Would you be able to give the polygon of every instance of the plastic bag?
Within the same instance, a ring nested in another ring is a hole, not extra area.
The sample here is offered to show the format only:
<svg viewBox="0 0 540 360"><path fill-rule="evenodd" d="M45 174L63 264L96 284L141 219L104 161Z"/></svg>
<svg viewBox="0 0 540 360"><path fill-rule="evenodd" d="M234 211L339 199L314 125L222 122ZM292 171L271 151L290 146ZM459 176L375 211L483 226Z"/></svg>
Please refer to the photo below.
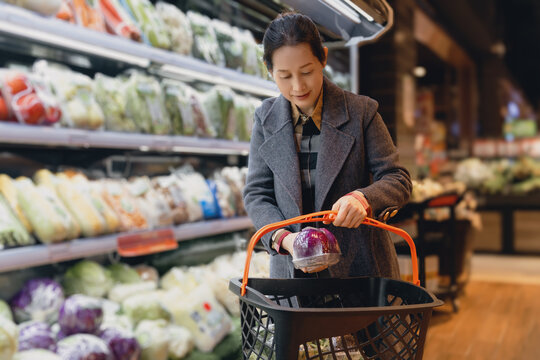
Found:
<svg viewBox="0 0 540 360"><path fill-rule="evenodd" d="M174 5L159 1L156 5L157 12L163 22L171 40L171 48L173 51L183 55L190 55L192 50L193 40L193 35L188 17L179 9Z"/></svg>
<svg viewBox="0 0 540 360"><path fill-rule="evenodd" d="M227 23L213 18L212 25L214 29L219 46L224 55L226 64L227 67L236 70L242 71L243 61L243 51L242 44L234 37L238 34L238 30Z"/></svg>
<svg viewBox="0 0 540 360"><path fill-rule="evenodd" d="M192 11L188 11L187 16L190 21L194 39L193 46L193 54L194 56L207 62L213 64L223 67L226 65L224 56L219 46L217 38L210 18Z"/></svg>
<svg viewBox="0 0 540 360"><path fill-rule="evenodd" d="M212 125L216 131L218 137L220 138L232 140L236 138L236 119L234 109L234 99L235 93L229 87L218 85L213 87L206 95L204 99L204 105Z"/></svg>
<svg viewBox="0 0 540 360"><path fill-rule="evenodd" d="M169 49L171 46L171 42L165 26L151 2L147 0L121 0L127 10L137 22L144 35L143 38L145 42L153 46L165 49Z"/></svg>

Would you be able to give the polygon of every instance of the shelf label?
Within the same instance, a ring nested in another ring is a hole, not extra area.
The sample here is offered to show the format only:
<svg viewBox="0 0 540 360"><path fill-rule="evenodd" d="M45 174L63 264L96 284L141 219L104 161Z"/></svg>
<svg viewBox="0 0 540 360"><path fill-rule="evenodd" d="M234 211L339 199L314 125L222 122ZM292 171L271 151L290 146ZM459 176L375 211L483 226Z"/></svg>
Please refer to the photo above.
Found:
<svg viewBox="0 0 540 360"><path fill-rule="evenodd" d="M71 259L73 257L71 253L71 241L66 242L47 245L48 252L49 258L51 262L59 262L67 259Z"/></svg>
<svg viewBox="0 0 540 360"><path fill-rule="evenodd" d="M124 257L131 257L145 255L175 249L179 246L172 229L160 229L162 230L147 231L139 233L123 235L117 237L117 248L120 255Z"/></svg>

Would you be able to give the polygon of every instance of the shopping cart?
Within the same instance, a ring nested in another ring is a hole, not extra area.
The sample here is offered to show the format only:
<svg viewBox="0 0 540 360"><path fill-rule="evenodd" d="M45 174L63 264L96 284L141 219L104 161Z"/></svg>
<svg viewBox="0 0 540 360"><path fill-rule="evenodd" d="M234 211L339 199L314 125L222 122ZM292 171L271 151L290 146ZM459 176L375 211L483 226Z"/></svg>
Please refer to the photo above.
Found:
<svg viewBox="0 0 540 360"><path fill-rule="evenodd" d="M416 251L413 241L405 231L368 218L362 224L383 228L402 236L410 245L413 268L413 284L403 281L384 278L366 277L339 279L330 278L288 279L270 279L248 278L251 256L256 244L264 234L290 224L335 220L336 213L332 211L323 211L268 225L258 230L249 242L243 280L232 279L228 288L240 298L243 358L249 360L344 359L354 360L383 359L422 359L426 335L433 308L442 305L441 301L423 288L419 287Z"/></svg>

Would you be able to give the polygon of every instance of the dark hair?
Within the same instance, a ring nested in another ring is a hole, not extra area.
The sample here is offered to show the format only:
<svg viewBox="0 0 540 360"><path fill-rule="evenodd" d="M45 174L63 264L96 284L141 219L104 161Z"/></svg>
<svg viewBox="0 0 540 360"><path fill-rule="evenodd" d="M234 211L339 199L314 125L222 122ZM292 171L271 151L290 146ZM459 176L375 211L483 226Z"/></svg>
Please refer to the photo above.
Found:
<svg viewBox="0 0 540 360"><path fill-rule="evenodd" d="M291 46L303 43L309 44L315 57L317 57L322 65L326 59L319 31L311 19L304 15L292 12L287 12L279 15L270 23L265 32L263 39L264 53L263 58L269 70L273 69L272 57L273 53L279 48L283 46Z"/></svg>

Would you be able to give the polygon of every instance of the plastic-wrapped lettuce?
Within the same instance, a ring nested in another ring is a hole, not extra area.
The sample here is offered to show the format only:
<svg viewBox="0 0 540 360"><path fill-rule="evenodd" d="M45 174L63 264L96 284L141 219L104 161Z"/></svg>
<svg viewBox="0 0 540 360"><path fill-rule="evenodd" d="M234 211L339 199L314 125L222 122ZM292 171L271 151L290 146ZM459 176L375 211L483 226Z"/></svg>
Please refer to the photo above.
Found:
<svg viewBox="0 0 540 360"><path fill-rule="evenodd" d="M193 43L193 55L198 58L203 60L209 63L224 67L226 65L224 56L219 46L216 34L212 25L211 19L201 14L192 11L188 11L187 16L190 22L193 33L194 42Z"/></svg>
<svg viewBox="0 0 540 360"><path fill-rule="evenodd" d="M171 316L167 309L162 304L158 298L151 293L144 293L135 295L129 297L122 302L122 311L136 324L144 320L156 320L161 319L166 321L170 320Z"/></svg>
<svg viewBox="0 0 540 360"><path fill-rule="evenodd" d="M13 355L17 352L18 346L18 330L17 325L10 320L0 317L0 359L4 360L5 359L7 360L12 359Z"/></svg>
<svg viewBox="0 0 540 360"><path fill-rule="evenodd" d="M185 55L190 55L192 50L193 40L193 35L190 23L186 15L178 8L174 5L159 1L156 5L156 9L158 14L164 23L169 35L171 42L171 49L175 52Z"/></svg>
<svg viewBox="0 0 540 360"><path fill-rule="evenodd" d="M116 283L137 283L142 281L139 275L136 270L131 267L127 264L123 263L116 263L108 266L107 268L110 272L113 279Z"/></svg>
<svg viewBox="0 0 540 360"><path fill-rule="evenodd" d="M229 68L242 71L243 63L243 51L242 44L234 37L238 34L238 30L227 23L213 18L212 24L221 50L224 54L226 65Z"/></svg>
<svg viewBox="0 0 540 360"><path fill-rule="evenodd" d="M171 123L174 134L191 136L196 134L197 130L191 107L191 96L193 89L188 85L176 80L168 79L163 79L162 84L165 100L165 104L167 111L171 118Z"/></svg>
<svg viewBox="0 0 540 360"><path fill-rule="evenodd" d="M170 49L171 46L171 42L165 25L159 16L155 8L149 0L122 0L122 2L130 13L136 20L140 29L143 31L143 39L148 43L155 47L166 49Z"/></svg>
<svg viewBox="0 0 540 360"><path fill-rule="evenodd" d="M58 312L64 300L64 294L61 286L55 280L44 278L38 278L27 281L19 292L11 299L10 304L16 321L19 323L32 320L45 322L50 324L57 320Z"/></svg>
<svg viewBox="0 0 540 360"><path fill-rule="evenodd" d="M94 297L101 297L105 296L112 286L113 282L109 271L96 262L89 260L82 260L68 269L64 275L62 282L67 295L76 294L82 294Z"/></svg>
<svg viewBox="0 0 540 360"><path fill-rule="evenodd" d="M56 351L56 336L51 329L49 325L43 322L33 321L25 322L18 325L19 331L19 351L35 349L42 349L54 352Z"/></svg>
<svg viewBox="0 0 540 360"><path fill-rule="evenodd" d="M104 113L105 117L105 128L110 131L131 132L137 132L138 128L134 121L125 114L127 100L125 90L124 79L120 77L113 78L99 73L95 75L94 86L94 91L96 98Z"/></svg>
<svg viewBox="0 0 540 360"><path fill-rule="evenodd" d="M47 350L39 349L34 349L18 352L14 355L13 360L38 360L36 359L43 360L63 360L55 353Z"/></svg>
<svg viewBox="0 0 540 360"><path fill-rule="evenodd" d="M0 301L0 318L4 318L13 321L13 316L11 310L9 306L5 301L1 300Z"/></svg>
<svg viewBox="0 0 540 360"><path fill-rule="evenodd" d="M128 118L133 119L141 131L145 133L165 135L171 133L171 123L165 107L163 94L159 82L153 77L148 76L136 71L132 71L126 84L127 103L126 104L126 114Z"/></svg>
<svg viewBox="0 0 540 360"><path fill-rule="evenodd" d="M164 320L144 320L139 323L135 331L135 335L142 350L141 360L167 360L169 352L169 342L168 323Z"/></svg>
<svg viewBox="0 0 540 360"><path fill-rule="evenodd" d="M96 336L88 334L76 334L65 338L58 342L58 348L57 352L62 359L69 360L114 360L114 359L107 344L103 340Z"/></svg>
<svg viewBox="0 0 540 360"><path fill-rule="evenodd" d="M260 72L259 57L260 52L257 50L258 46L251 32L247 30L239 30L237 34L237 40L242 43L244 61L243 64L243 72L247 74L261 76Z"/></svg>
<svg viewBox="0 0 540 360"><path fill-rule="evenodd" d="M99 299L84 295L77 294L71 296L65 300L60 309L58 319L62 334L69 335L80 333L95 333L99 328L102 322L103 314L102 303Z"/></svg>
<svg viewBox="0 0 540 360"><path fill-rule="evenodd" d="M216 130L218 138L233 140L236 136L236 122L234 108L234 98L235 94L233 90L227 86L215 85L206 95L204 101L205 108L211 123Z"/></svg>

